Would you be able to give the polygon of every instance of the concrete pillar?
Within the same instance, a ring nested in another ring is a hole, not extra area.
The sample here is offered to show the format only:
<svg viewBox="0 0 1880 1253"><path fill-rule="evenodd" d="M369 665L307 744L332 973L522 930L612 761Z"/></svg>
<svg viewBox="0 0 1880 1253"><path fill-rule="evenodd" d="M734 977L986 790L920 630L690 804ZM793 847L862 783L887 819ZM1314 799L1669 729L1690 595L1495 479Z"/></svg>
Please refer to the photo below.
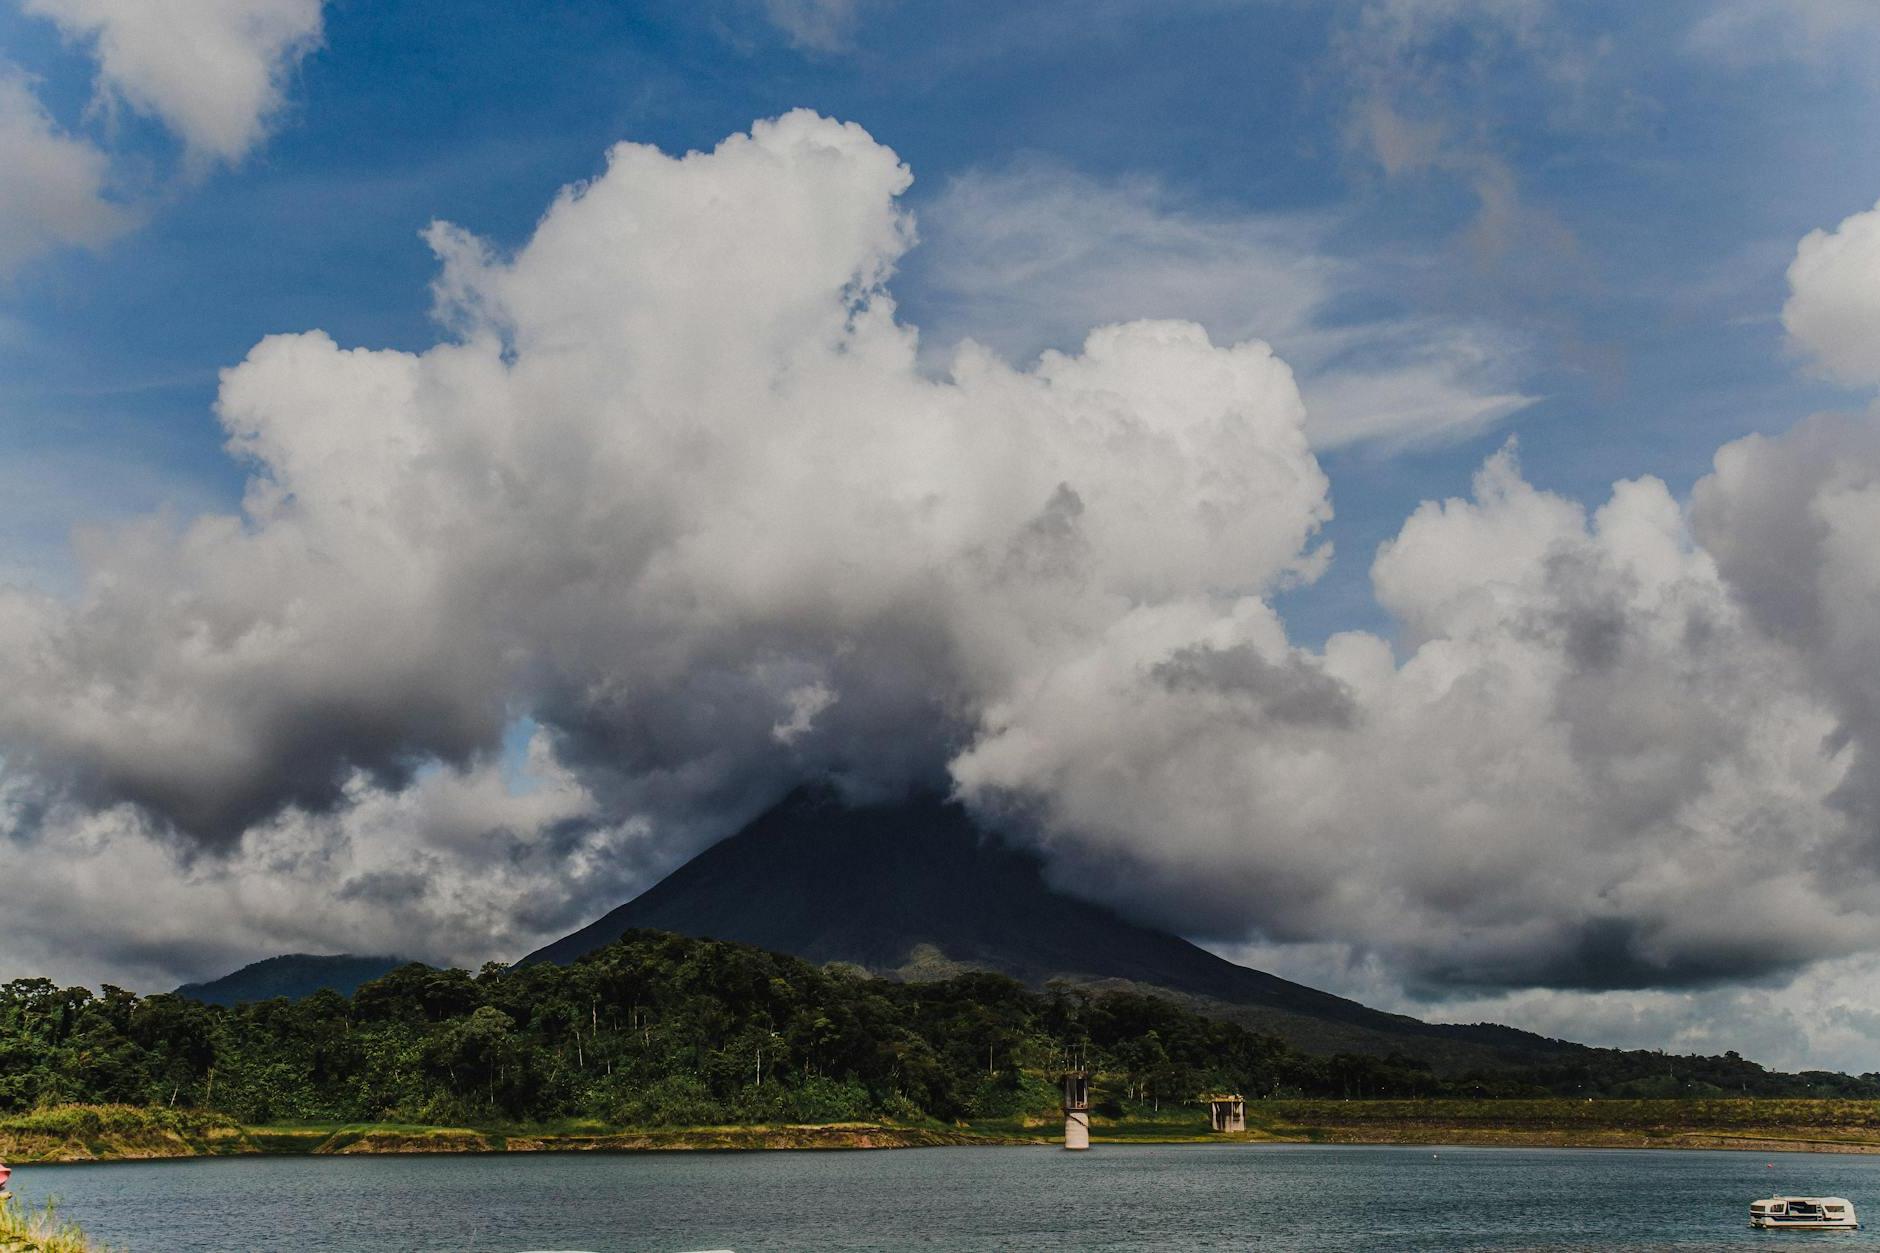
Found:
<svg viewBox="0 0 1880 1253"><path fill-rule="evenodd" d="M1068 1150L1086 1150L1090 1147L1088 1073L1081 1071L1071 1071L1061 1077L1064 1094L1063 1109L1066 1117L1064 1147Z"/></svg>

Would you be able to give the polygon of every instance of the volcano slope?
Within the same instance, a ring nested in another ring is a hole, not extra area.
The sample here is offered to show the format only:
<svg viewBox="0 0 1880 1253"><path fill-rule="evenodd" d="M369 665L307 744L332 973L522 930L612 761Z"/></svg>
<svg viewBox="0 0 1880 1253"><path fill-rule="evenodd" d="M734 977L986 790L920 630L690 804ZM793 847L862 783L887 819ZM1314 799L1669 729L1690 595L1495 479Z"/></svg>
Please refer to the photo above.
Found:
<svg viewBox="0 0 1880 1253"><path fill-rule="evenodd" d="M932 796L891 804L848 806L828 788L800 788L736 833L701 853L652 888L583 928L530 954L521 963L572 961L636 928L741 942L821 963L849 963L880 975L906 979L936 978L972 969L1000 972L1036 988L1059 979L1074 985L1159 992L1315 1053L1404 1054L1445 1072L1566 1060L1585 1047L1502 1026L1433 1024L1382 1011L1225 960L1181 937L1130 921L1112 909L1074 897L1048 883L1041 860L980 830L963 806Z"/></svg>

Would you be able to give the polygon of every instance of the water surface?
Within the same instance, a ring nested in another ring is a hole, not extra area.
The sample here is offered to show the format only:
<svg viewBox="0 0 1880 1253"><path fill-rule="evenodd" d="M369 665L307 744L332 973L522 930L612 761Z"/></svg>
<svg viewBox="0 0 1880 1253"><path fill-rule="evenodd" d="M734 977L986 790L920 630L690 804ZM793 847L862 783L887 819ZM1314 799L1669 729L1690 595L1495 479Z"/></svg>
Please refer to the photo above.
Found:
<svg viewBox="0 0 1880 1253"><path fill-rule="evenodd" d="M1081 1156L1049 1148L955 1148L873 1151L225 1159L20 1168L14 1188L29 1200L51 1195L98 1240L143 1251L226 1253L328 1249L356 1253L537 1249L679 1253L684 1250L1309 1249L1846 1249L1880 1247L1880 1233L1763 1233L1746 1228L1748 1201L1775 1191L1847 1195L1868 1221L1880 1221L1880 1157L1716 1152L1225 1145L1101 1146Z"/></svg>

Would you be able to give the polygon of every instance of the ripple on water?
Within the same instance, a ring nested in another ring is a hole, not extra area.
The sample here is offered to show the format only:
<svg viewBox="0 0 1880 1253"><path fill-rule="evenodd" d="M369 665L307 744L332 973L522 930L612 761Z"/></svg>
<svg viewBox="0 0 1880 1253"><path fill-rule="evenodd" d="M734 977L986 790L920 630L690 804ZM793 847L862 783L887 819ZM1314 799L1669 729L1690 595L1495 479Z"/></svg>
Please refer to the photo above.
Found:
<svg viewBox="0 0 1880 1253"><path fill-rule="evenodd" d="M14 1186L29 1202L51 1195L99 1241L132 1249L241 1253L328 1248L363 1253L451 1250L680 1253L710 1250L1248 1249L1680 1249L1836 1250L1879 1243L1869 1232L1766 1233L1747 1228L1747 1202L1774 1192L1845 1195L1862 1211L1880 1216L1880 1157L1798 1154L1767 1157L1727 1152L1219 1145L1100 1146L1086 1155L1045 1148L948 1148L870 1152L785 1152L236 1159L21 1168Z"/></svg>

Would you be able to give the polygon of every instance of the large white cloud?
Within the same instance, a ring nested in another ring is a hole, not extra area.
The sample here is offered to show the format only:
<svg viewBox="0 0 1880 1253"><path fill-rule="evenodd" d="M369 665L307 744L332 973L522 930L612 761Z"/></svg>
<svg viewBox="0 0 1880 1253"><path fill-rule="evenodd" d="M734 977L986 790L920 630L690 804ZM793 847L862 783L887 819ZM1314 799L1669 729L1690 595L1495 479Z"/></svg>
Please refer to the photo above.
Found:
<svg viewBox="0 0 1880 1253"><path fill-rule="evenodd" d="M157 117L200 156L224 160L238 159L258 143L271 116L282 104L284 79L299 59L320 42L323 0L22 0L25 10L51 19L69 36L90 42L95 50L100 94Z"/></svg>
<svg viewBox="0 0 1880 1253"><path fill-rule="evenodd" d="M1150 638L1134 653L1063 668L1019 701L999 706L953 772L971 795L1030 814L1073 881L1232 942L1251 919L1268 940L1340 946L1429 991L1460 986L1641 987L1745 978L1871 950L1880 938L1880 690L1871 663L1880 647L1880 414L1817 418L1778 438L1749 437L1726 446L1685 507L1653 479L1621 483L1597 513L1527 485L1508 451L1484 466L1472 500L1424 504L1372 567L1377 598L1401 625L1402 659L1368 634L1336 635L1317 656L1292 648L1263 608L1197 646ZM1874 214L1861 214L1800 244L1786 319L1794 338L1853 382L1878 381L1880 272L1865 262Z"/></svg>
<svg viewBox="0 0 1880 1253"><path fill-rule="evenodd" d="M433 758L465 764L492 752L508 719L532 710L612 810L717 829L805 771L834 769L867 781L942 777L947 746L970 734L981 706L1142 613L1244 596L1319 568L1307 540L1328 511L1290 372L1260 343L1217 348L1192 324L1144 323L1096 331L1079 356L1051 354L1024 373L969 345L946 383L926 377L881 285L912 235L895 201L909 173L860 129L795 113L682 160L631 144L615 149L606 175L560 198L525 249L504 261L459 229L437 226L440 310L462 336L421 355L341 348L319 333L267 339L225 377L219 406L235 450L257 464L243 516L125 529L89 548L86 589L73 605L11 592L0 611L0 668L10 693L0 730L15 766L98 803L132 801L193 836L227 845L286 806L330 811L358 771L392 787Z"/></svg>
<svg viewBox="0 0 1880 1253"><path fill-rule="evenodd" d="M1425 504L1375 558L1373 584L1403 635L1340 634L1314 652L1290 644L1269 595L1330 559L1313 541L1330 508L1293 375L1261 342L1219 345L1192 322L1115 324L1022 370L969 343L936 375L887 293L914 226L897 204L910 172L859 128L796 112L683 158L622 144L595 181L564 193L513 257L439 224L438 310L454 336L421 354L341 347L319 332L268 338L224 376L219 408L234 449L255 467L242 516L137 525L96 539L76 598L0 598L0 735L14 838L57 855L14 859L15 896L78 901L120 840L154 883L165 840L208 844L161 893L239 936L309 947L322 934L453 957L533 940L605 905L808 775L834 773L859 788L946 784L1048 847L1065 882L1218 941L1342 947L1415 989L1624 988L1766 976L1880 946L1880 891L1872 871L1875 570L1866 547L1880 458L1869 417L1731 445L1687 507L1653 478L1622 482L1596 511L1528 484L1509 449L1484 465L1471 498ZM537 788L499 786L504 728L537 720ZM334 924L292 924L279 901L329 900ZM414 901L412 940L394 933L400 893ZM149 931L128 910L119 939Z"/></svg>
<svg viewBox="0 0 1880 1253"><path fill-rule="evenodd" d="M1596 515L1527 485L1505 452L1478 475L1475 499L1425 505L1380 554L1373 572L1380 599L1404 624L1409 655L1399 665L1385 641L1360 633L1333 637L1320 657L1291 649L1263 609L1186 636L1140 637L1136 651L1061 670L1020 702L994 712L991 731L954 768L971 793L1029 799L1066 856L1083 858L1153 913L1229 939L1253 921L1272 939L1345 942L1385 953L1393 969L1433 983L1638 985L1759 972L1871 944L1880 934L1872 876L1834 877L1827 866L1847 827L1828 800L1846 776L1847 756L1828 745L1836 720L1809 691L1798 659L1750 629L1708 557L1684 540L1679 506L1656 480L1622 483Z"/></svg>

